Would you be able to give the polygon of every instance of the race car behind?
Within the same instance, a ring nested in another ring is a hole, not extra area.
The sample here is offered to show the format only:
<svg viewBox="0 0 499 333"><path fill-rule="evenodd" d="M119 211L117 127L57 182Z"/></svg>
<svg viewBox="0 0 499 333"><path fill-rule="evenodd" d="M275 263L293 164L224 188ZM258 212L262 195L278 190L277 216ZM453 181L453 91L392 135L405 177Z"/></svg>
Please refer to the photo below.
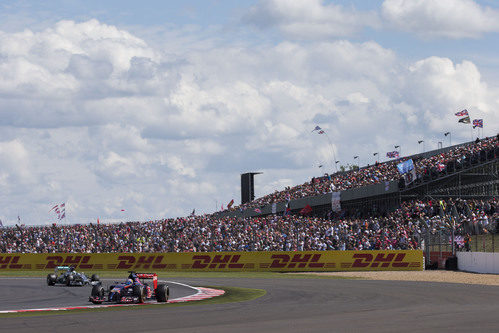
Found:
<svg viewBox="0 0 499 333"><path fill-rule="evenodd" d="M165 284L158 284L157 273L140 273L130 272L127 280L122 283L116 282L108 287L107 289L103 287L101 283L93 286L89 300L91 302L95 304L101 304L105 302L122 303L143 303L147 300L155 300L158 302L167 302L169 297L169 287ZM152 286L144 281L152 280Z"/></svg>
<svg viewBox="0 0 499 333"><path fill-rule="evenodd" d="M74 286L95 285L100 280L98 274L93 274L90 278L82 272L76 272L74 266L57 266L53 273L48 274L46 279L47 285L52 286L56 284L63 284L67 286Z"/></svg>

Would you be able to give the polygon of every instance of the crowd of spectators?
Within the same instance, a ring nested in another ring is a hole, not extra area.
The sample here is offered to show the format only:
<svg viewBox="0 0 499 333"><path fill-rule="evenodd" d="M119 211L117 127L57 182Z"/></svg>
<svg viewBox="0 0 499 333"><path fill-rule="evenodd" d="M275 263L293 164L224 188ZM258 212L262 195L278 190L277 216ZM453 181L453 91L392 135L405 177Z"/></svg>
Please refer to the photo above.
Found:
<svg viewBox="0 0 499 333"><path fill-rule="evenodd" d="M210 215L142 222L133 222L114 224L66 225L38 226L17 226L0 229L0 253L22 252L27 253L77 252L86 253L115 252L202 252L211 251L342 250L409 249L421 248L422 231L429 230L448 229L454 222L458 234L466 235L471 233L494 232L497 225L499 206L496 199L484 200L459 200L449 199L445 201L421 200L403 202L398 209L388 214L360 219L352 218L348 219L342 218L325 219L316 217L296 215L243 218L228 217L220 218Z"/></svg>
<svg viewBox="0 0 499 333"><path fill-rule="evenodd" d="M236 207L231 208L232 210L239 209L243 210L251 208L261 207L269 204L324 194L334 191L340 191L379 183L389 181L393 181L401 179L401 175L397 168L397 164L403 162L409 158L403 158L383 163L379 163L359 169L312 178L311 181L292 187L286 187L284 190L275 192ZM499 155L499 135L468 144L456 147L446 152L427 157L414 158L413 160L416 170L417 178L421 179L456 170L463 167L466 163L470 163L491 154L496 159Z"/></svg>

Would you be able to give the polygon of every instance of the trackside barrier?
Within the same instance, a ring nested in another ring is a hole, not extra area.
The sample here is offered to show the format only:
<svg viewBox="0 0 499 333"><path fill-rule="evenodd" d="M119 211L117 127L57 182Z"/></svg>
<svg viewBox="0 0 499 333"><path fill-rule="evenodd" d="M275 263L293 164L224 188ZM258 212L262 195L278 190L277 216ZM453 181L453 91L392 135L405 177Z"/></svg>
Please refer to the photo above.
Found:
<svg viewBox="0 0 499 333"><path fill-rule="evenodd" d="M358 271L381 270L423 270L423 254L421 250L383 250L381 251L337 251L249 252L201 252L179 253L60 253L38 254L0 254L0 270L39 270L52 269L60 265L71 265L80 270L143 270L166 271Z"/></svg>
<svg viewBox="0 0 499 333"><path fill-rule="evenodd" d="M499 274L499 253L473 252L458 252L457 255L458 270L470 272L483 273L490 273Z"/></svg>

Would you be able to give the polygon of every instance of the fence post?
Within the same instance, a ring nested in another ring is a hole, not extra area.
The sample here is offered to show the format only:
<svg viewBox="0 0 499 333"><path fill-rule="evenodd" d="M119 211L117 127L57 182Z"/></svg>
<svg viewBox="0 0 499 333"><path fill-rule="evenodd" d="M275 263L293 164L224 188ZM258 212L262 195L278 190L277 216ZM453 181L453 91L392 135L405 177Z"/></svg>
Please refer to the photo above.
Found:
<svg viewBox="0 0 499 333"><path fill-rule="evenodd" d="M496 234L495 231L497 230L497 226L493 226L495 227L494 232L491 233L492 241L492 253L496 252L495 251L495 238ZM497 222L496 223L497 225Z"/></svg>

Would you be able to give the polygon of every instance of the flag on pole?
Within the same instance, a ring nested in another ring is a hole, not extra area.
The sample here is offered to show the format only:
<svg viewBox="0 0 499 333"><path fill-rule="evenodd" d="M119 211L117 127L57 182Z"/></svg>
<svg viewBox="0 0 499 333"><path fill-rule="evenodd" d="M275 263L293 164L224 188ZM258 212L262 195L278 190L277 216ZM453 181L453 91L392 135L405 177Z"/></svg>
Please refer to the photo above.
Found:
<svg viewBox="0 0 499 333"><path fill-rule="evenodd" d="M64 218L65 218L65 203L61 203L63 204L58 204L52 207L49 211L50 212L53 210L57 216L58 219L60 220Z"/></svg>
<svg viewBox="0 0 499 333"><path fill-rule="evenodd" d="M190 215L193 216L195 216L195 210L194 208Z"/></svg>
<svg viewBox="0 0 499 333"><path fill-rule="evenodd" d="M390 151L392 152L387 152L386 155L388 158L398 158L399 156L399 152L397 151Z"/></svg>
<svg viewBox="0 0 499 333"><path fill-rule="evenodd" d="M227 208L230 209L234 203L234 199L233 199L227 204Z"/></svg>
<svg viewBox="0 0 499 333"><path fill-rule="evenodd" d="M459 117L463 116L467 116L469 115L467 110L465 109L459 112L455 113L455 115Z"/></svg>
<svg viewBox="0 0 499 333"><path fill-rule="evenodd" d="M461 123L468 124L472 121L470 121L470 117L468 116L460 119L459 120L458 122Z"/></svg>
<svg viewBox="0 0 499 333"><path fill-rule="evenodd" d="M61 220L64 218L65 218L65 203L63 203L59 206L60 208L60 212L57 214L59 214L58 219Z"/></svg>
<svg viewBox="0 0 499 333"><path fill-rule="evenodd" d="M317 133L319 134L323 134L326 133L322 130L321 130Z"/></svg>
<svg viewBox="0 0 499 333"><path fill-rule="evenodd" d="M311 131L313 132L314 131L318 131L322 130L321 127L317 126Z"/></svg>
<svg viewBox="0 0 499 333"><path fill-rule="evenodd" d="M480 127L478 128L483 128L483 119L474 119L473 122L473 128Z"/></svg>

